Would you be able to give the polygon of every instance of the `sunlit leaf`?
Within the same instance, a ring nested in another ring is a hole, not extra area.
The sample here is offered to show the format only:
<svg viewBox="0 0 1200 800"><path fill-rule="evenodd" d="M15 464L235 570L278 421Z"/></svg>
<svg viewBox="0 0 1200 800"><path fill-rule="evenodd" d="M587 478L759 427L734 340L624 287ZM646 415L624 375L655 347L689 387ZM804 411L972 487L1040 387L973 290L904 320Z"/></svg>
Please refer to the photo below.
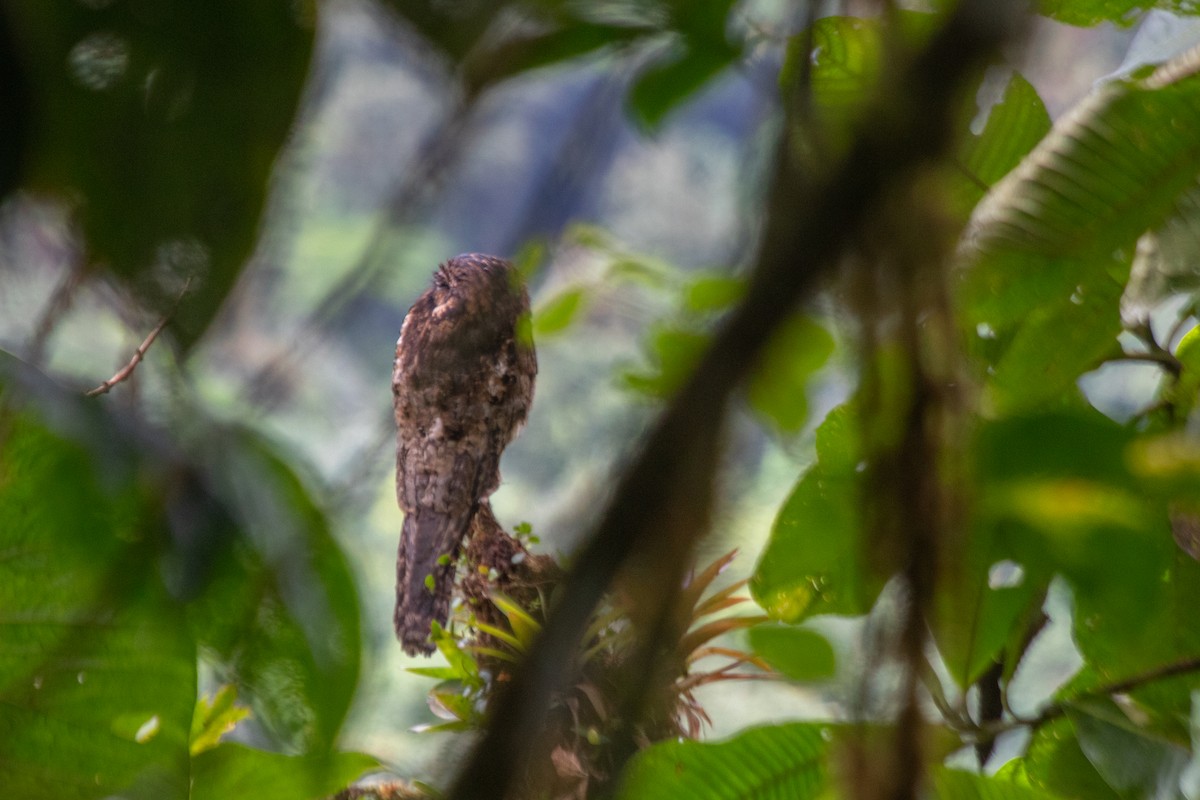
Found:
<svg viewBox="0 0 1200 800"><path fill-rule="evenodd" d="M1193 13L1196 9L1192 0L1039 0L1038 8L1044 14L1065 23L1082 26L1091 26L1103 22L1111 22L1121 26L1130 25L1139 20L1146 10L1155 8L1169 10L1181 13Z"/></svg>
<svg viewBox="0 0 1200 800"><path fill-rule="evenodd" d="M242 720L251 715L249 709L234 705L237 697L236 687L231 684L225 684L211 698L201 697L197 702L190 735L190 751L193 756L216 746L224 735L230 732Z"/></svg>
<svg viewBox="0 0 1200 800"><path fill-rule="evenodd" d="M753 598L773 617L791 623L817 613L861 614L868 610L878 588L871 584L861 548L861 513L857 418L853 407L845 406L833 410L817 430L817 463L804 474L778 513L768 542L757 565L750 586Z"/></svg>
<svg viewBox="0 0 1200 800"><path fill-rule="evenodd" d="M961 770L938 767L932 770L933 791L931 796L937 800L1054 800L1059 796L1015 781L997 776L991 777Z"/></svg>

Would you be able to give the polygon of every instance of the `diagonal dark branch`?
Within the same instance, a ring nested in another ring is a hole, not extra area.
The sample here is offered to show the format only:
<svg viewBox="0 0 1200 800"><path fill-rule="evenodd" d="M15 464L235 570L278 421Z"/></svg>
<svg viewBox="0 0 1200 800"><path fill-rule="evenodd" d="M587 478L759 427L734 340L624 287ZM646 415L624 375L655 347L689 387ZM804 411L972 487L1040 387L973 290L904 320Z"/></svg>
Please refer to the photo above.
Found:
<svg viewBox="0 0 1200 800"><path fill-rule="evenodd" d="M718 334L693 374L663 414L638 456L621 477L612 501L576 559L565 593L511 685L495 704L489 727L449 794L456 800L509 797L539 738L552 694L566 686L574 674L573 659L590 615L618 573L628 568L634 555L647 557L639 574L651 576L664 593L672 591L695 540L707 527L711 479L728 399L774 330L816 287L853 245L880 200L922 166L942 156L950 142L955 103L968 77L979 70L1018 26L1019 6L998 0L963 0L922 52L900 71L897 83L874 103L845 159L836 168L805 182L795 165L787 135L783 137L760 251L745 300Z"/></svg>

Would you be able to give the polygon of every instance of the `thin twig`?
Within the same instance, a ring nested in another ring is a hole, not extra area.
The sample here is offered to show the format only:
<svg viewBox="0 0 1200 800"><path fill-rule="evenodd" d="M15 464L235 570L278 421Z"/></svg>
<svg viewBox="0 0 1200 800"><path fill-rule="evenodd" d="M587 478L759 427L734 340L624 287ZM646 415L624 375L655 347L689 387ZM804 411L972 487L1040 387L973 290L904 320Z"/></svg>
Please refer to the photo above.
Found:
<svg viewBox="0 0 1200 800"><path fill-rule="evenodd" d="M1033 718L1016 717L979 726L968 721L959 731L965 733L974 733L980 738L991 738L1006 732L1025 727L1035 730L1065 715L1069 706L1087 698L1107 697L1132 691L1157 681L1200 671L1200 657L1194 657L1161 666L1122 680L1089 689L1049 705ZM948 720L953 727L954 721Z"/></svg>
<svg viewBox="0 0 1200 800"><path fill-rule="evenodd" d="M1042 711L1029 725L1034 729L1065 715L1068 705L1089 697L1102 697L1125 693L1160 680L1200 671L1200 657L1193 657L1185 660L1161 666L1123 680L1097 687L1051 705Z"/></svg>
<svg viewBox="0 0 1200 800"><path fill-rule="evenodd" d="M110 378L86 393L85 397L94 397L108 392L114 387L130 378L138 365L144 358L149 348L169 322L180 302L190 286L191 278L189 277L174 305L137 348L128 362Z"/></svg>

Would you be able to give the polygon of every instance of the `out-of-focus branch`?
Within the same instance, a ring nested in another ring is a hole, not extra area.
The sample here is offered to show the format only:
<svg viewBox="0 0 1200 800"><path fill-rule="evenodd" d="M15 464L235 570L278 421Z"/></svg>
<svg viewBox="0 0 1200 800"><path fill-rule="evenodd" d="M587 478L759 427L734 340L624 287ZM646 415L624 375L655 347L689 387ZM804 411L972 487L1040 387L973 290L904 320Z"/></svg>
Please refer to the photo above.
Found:
<svg viewBox="0 0 1200 800"><path fill-rule="evenodd" d="M70 265L51 294L35 326L27 348L27 357L30 363L39 364L43 359L49 339L58 323L69 310L73 302L75 294L83 278L84 272L81 262Z"/></svg>
<svg viewBox="0 0 1200 800"><path fill-rule="evenodd" d="M659 419L638 456L623 474L610 504L575 561L564 595L507 691L496 703L488 730L449 794L454 799L506 798L538 742L551 696L566 686L574 674L573 660L588 619L615 577L639 558L635 576L625 584L657 601L642 631L660 629L694 542L707 528L711 484L728 399L778 325L806 298L854 244L882 198L909 179L916 168L941 156L950 144L955 103L968 77L980 69L1017 27L1021 11L1015 3L998 0L962 0L938 32L872 106L843 162L827 172L807 178L795 163L786 129L778 158L761 247L745 299L722 328L690 378ZM642 677L654 674L637 658L630 660Z"/></svg>
<svg viewBox="0 0 1200 800"><path fill-rule="evenodd" d="M151 331L137 348L128 362L110 378L104 381L98 386L86 392L86 397L94 397L109 392L112 388L130 378L134 371L144 358L150 347L165 328L182 298L186 295L192 280L189 276L174 306Z"/></svg>

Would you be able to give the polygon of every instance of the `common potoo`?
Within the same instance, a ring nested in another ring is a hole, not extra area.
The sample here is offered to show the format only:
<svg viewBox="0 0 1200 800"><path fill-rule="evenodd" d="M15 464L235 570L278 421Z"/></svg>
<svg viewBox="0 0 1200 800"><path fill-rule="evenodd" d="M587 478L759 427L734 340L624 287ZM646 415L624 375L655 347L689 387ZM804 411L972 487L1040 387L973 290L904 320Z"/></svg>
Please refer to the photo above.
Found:
<svg viewBox="0 0 1200 800"><path fill-rule="evenodd" d="M517 435L531 404L537 367L532 342L519 325L529 311L528 296L512 263L490 255L466 254L454 258L437 268L430 288L417 300L404 319L394 361L393 389L397 439L397 498L405 517L399 546L394 624L397 637L408 654L429 653L435 648L429 638L432 620L445 624L453 589L455 560L476 511L500 485L499 461L504 447Z"/></svg>

